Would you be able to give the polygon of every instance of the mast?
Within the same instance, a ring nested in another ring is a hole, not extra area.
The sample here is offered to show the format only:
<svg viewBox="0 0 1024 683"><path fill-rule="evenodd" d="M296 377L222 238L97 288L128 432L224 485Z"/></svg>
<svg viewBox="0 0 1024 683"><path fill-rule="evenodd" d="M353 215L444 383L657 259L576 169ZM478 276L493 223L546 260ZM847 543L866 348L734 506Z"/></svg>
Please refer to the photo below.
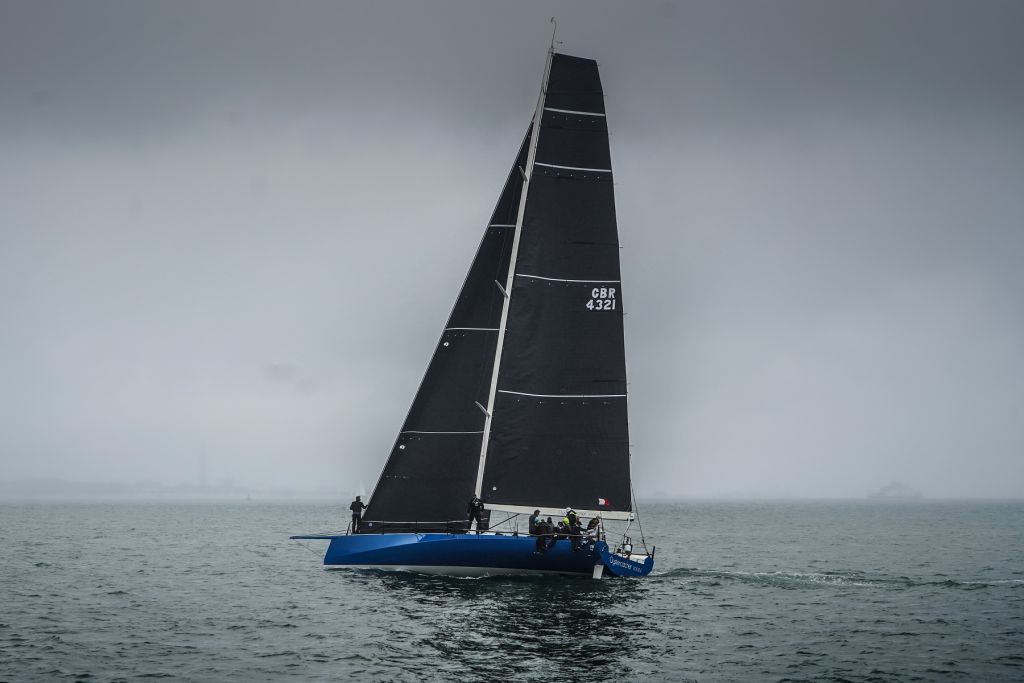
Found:
<svg viewBox="0 0 1024 683"><path fill-rule="evenodd" d="M498 333L495 355L492 367L492 374L485 415L477 477L474 491L477 497L481 497L487 453L502 354L515 273L516 263L523 224L530 180L533 173L552 61L554 54L554 33L551 46L548 51L541 85L532 125L532 131L525 169L520 169L523 173L523 185L521 191L509 266L506 279L502 291L504 298Z"/></svg>

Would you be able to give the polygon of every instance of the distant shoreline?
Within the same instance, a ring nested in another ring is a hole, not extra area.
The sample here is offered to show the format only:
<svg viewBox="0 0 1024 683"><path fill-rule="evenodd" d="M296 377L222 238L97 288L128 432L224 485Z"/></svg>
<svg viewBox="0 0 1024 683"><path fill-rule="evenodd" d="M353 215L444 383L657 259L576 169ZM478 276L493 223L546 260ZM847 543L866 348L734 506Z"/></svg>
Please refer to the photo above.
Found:
<svg viewBox="0 0 1024 683"><path fill-rule="evenodd" d="M212 486L188 484L170 485L147 481L131 484L111 482L74 482L53 478L39 478L0 482L0 502L96 502L197 501L295 500L329 500L345 498L347 494L336 491L315 490L309 491L283 489L279 490L264 490L238 486L228 483Z"/></svg>
<svg viewBox="0 0 1024 683"><path fill-rule="evenodd" d="M142 481L131 483L107 482L77 482L54 478L27 478L13 481L0 481L0 503L142 502L202 502L323 501L347 503L358 490L357 486L343 486L330 490L259 489L236 485L227 480L208 485L184 483L171 485L153 481ZM926 497L904 486L891 484L879 491L863 496L781 496L755 493L728 493L708 496L655 494L641 495L637 499L641 514L643 506L658 504L720 503L810 503L921 504L956 501L1022 501L1024 496L1010 497L963 496L957 495ZM902 492L913 491L913 495L878 495L887 490Z"/></svg>
<svg viewBox="0 0 1024 683"><path fill-rule="evenodd" d="M141 504L272 503L306 502L332 504L347 504L350 495L310 492L254 492L250 494L221 494L212 492L204 495L172 494L155 495L139 494L109 495L95 494L19 494L0 493L0 505L33 504ZM964 503L1024 503L1024 497L952 497L907 499L855 497L767 497L759 498L715 497L641 498L638 502L642 518L644 506L718 504L739 505L842 504L846 505L923 507L933 504Z"/></svg>

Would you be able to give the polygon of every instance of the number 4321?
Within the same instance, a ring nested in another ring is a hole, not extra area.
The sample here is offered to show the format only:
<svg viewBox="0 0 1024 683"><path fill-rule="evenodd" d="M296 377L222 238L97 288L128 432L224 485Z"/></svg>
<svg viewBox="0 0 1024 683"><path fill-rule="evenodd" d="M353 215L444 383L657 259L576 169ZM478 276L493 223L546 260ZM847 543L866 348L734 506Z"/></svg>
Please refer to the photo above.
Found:
<svg viewBox="0 0 1024 683"><path fill-rule="evenodd" d="M591 310L602 311L615 310L617 302L615 296L616 292L616 288L600 287L598 288L593 288L591 294L592 298L586 303L586 309Z"/></svg>

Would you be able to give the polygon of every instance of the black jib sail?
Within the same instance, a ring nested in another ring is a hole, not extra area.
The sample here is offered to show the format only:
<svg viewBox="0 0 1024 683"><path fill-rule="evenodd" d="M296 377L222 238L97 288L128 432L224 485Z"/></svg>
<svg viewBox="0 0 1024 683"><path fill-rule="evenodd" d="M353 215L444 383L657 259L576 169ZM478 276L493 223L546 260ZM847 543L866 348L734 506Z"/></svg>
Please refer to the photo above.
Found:
<svg viewBox="0 0 1024 683"><path fill-rule="evenodd" d="M432 358L360 525L363 532L448 529L452 520L465 520L467 502L474 492L485 418L481 407L487 403L504 297L496 282L506 281L523 183L519 169L525 167L530 138L528 131L484 234L475 257Z"/></svg>
<svg viewBox="0 0 1024 683"><path fill-rule="evenodd" d="M557 54L552 59L546 91L540 105L540 123L517 247L512 259L513 275L496 385L489 404L492 417L482 464L481 495L490 507L512 511L571 506L578 510L601 511L608 517L627 516L632 507L631 500L623 326L623 303L610 155L602 90L596 61Z"/></svg>

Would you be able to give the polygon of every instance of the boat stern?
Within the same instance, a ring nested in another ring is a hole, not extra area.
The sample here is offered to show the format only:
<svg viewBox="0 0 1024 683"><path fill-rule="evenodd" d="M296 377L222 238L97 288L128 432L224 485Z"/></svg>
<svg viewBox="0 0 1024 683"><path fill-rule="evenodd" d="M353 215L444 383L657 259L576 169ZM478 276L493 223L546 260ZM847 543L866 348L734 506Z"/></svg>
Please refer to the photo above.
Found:
<svg viewBox="0 0 1024 683"><path fill-rule="evenodd" d="M622 555L612 552L606 543L602 542L596 547L605 571L615 577L630 577L639 578L647 576L653 570L654 562L654 555Z"/></svg>

